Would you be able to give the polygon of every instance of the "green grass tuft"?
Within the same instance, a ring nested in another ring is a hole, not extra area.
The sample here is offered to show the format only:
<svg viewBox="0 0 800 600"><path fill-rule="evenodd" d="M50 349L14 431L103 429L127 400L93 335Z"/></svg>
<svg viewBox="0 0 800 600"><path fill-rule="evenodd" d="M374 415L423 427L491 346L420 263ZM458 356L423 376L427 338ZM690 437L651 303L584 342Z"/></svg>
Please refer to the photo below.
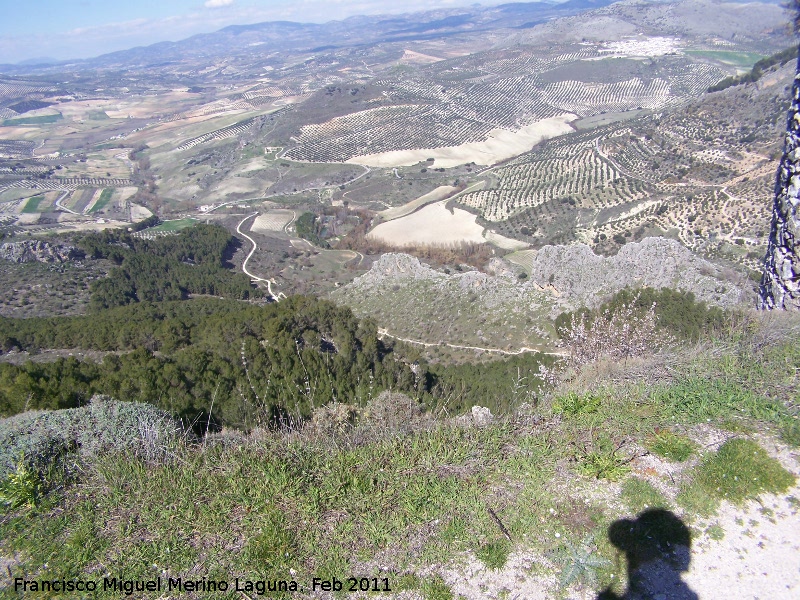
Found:
<svg viewBox="0 0 800 600"><path fill-rule="evenodd" d="M682 462L688 459L692 455L697 445L687 437L667 430L656 434L651 442L648 446L649 450L658 455L675 462Z"/></svg>
<svg viewBox="0 0 800 600"><path fill-rule="evenodd" d="M724 539L725 533L724 529L717 523L715 523L706 528L706 533L712 540L719 541Z"/></svg>
<svg viewBox="0 0 800 600"><path fill-rule="evenodd" d="M723 419L736 416L775 422L785 418L786 409L780 402L769 400L735 382L704 377L691 377L662 388L654 394L654 401L664 405L669 414L686 422L701 422L710 419Z"/></svg>
<svg viewBox="0 0 800 600"><path fill-rule="evenodd" d="M593 414L599 412L602 402L601 396L589 393L585 394L578 394L571 392L564 396L558 397L553 401L553 413L570 417Z"/></svg>
<svg viewBox="0 0 800 600"><path fill-rule="evenodd" d="M42 488L41 482L37 473L26 464L23 455L17 463L16 471L8 474L5 481L0 482L0 505L6 506L13 510L22 507L33 507L38 503Z"/></svg>
<svg viewBox="0 0 800 600"><path fill-rule="evenodd" d="M633 512L640 512L645 509L652 508L669 508L669 503L662 493L658 490L650 483L646 481L635 477L630 477L623 483L620 496L627 507Z"/></svg>
<svg viewBox="0 0 800 600"><path fill-rule="evenodd" d="M453 600L454 597L452 591L445 581L438 575L424 582L421 587L422 594L425 600Z"/></svg>
<svg viewBox="0 0 800 600"><path fill-rule="evenodd" d="M795 448L800 447L800 422L792 421L787 423L783 426L780 438L786 443Z"/></svg>
<svg viewBox="0 0 800 600"><path fill-rule="evenodd" d="M753 499L762 493L779 493L785 491L794 484L795 477L783 468L778 461L771 457L756 443L750 440L737 438L725 442L717 452L704 460L697 468L695 480L710 496L739 504L749 499Z"/></svg>
<svg viewBox="0 0 800 600"><path fill-rule="evenodd" d="M719 502L713 497L702 487L690 483L683 486L676 498L677 504L684 508L686 514L701 517L707 517L716 514L716 510Z"/></svg>
<svg viewBox="0 0 800 600"><path fill-rule="evenodd" d="M482 545L476 552L477 558L488 568L492 570L498 570L503 568L507 562L511 549L510 545L505 541L497 541Z"/></svg>
<svg viewBox="0 0 800 600"><path fill-rule="evenodd" d="M618 481L631 470L628 466L629 459L618 452L619 446L615 447L614 442L607 433L602 433L594 439L590 449L583 454L576 456L578 463L577 469L581 474L598 479L606 479L612 481Z"/></svg>

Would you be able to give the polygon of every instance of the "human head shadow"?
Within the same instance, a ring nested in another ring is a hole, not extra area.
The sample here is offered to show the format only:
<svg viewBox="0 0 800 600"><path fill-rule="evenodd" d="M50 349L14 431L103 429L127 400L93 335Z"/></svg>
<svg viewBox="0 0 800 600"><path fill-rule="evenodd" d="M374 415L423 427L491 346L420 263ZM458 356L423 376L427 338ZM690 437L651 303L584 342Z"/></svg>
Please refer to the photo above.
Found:
<svg viewBox="0 0 800 600"><path fill-rule="evenodd" d="M621 596L607 588L598 595L596 600L633 600L663 596L672 600L699 600L697 596L681 578L681 573L688 571L690 562L691 532L681 519L667 509L646 509L634 519L620 519L611 524L608 530L609 541L626 555L628 570L628 589Z"/></svg>

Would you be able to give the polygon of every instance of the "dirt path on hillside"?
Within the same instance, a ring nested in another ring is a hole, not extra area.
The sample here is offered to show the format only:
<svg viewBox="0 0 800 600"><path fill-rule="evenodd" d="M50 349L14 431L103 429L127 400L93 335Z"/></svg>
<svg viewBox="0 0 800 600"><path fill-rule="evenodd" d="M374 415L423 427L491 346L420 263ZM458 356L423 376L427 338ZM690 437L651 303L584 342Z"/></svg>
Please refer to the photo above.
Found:
<svg viewBox="0 0 800 600"><path fill-rule="evenodd" d="M451 344L443 341L437 342L427 342L400 337L389 333L387 329L383 328L378 328L378 336L381 337L385 336L400 341L416 345L421 345L425 347L433 347L444 346L456 349L481 351L506 355L519 355L525 353L538 353L559 356L566 356L569 354L562 352L556 352L548 351L537 348L522 347L515 350L505 350L497 348L493 348L455 344Z"/></svg>

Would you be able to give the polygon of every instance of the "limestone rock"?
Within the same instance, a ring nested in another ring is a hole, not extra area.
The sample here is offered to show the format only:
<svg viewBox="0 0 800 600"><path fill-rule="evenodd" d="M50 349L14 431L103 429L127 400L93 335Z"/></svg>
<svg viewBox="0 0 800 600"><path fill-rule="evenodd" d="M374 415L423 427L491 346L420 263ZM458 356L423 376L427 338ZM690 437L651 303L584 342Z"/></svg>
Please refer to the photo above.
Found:
<svg viewBox="0 0 800 600"><path fill-rule="evenodd" d="M733 282L725 281L721 269L716 265L699 257L675 240L657 237L651 237L638 242L624 245L616 256L606 257L596 255L586 244L576 244L568 246L546 246L540 249L533 261L531 279L544 288L550 286L563 298L573 304L591 306L597 306L607 297L626 287L652 287L658 289L664 287L693 292L698 299L715 305L730 306L741 302L742 289Z"/></svg>
<svg viewBox="0 0 800 600"><path fill-rule="evenodd" d="M489 408L487 407L473 406L471 410L472 418L473 422L476 426L481 427L489 425L493 422L494 418Z"/></svg>
<svg viewBox="0 0 800 600"><path fill-rule="evenodd" d="M50 263L62 263L80 259L84 257L83 251L73 246L53 244L39 240L26 240L21 242L7 243L0 245L0 259L6 260L17 263L35 262Z"/></svg>
<svg viewBox="0 0 800 600"><path fill-rule="evenodd" d="M790 108L784 145L784 153L778 171L773 208L771 229L763 276L760 287L760 308L800 309L800 215L797 210L800 205L800 126L800 59L799 57L792 92L792 103Z"/></svg>

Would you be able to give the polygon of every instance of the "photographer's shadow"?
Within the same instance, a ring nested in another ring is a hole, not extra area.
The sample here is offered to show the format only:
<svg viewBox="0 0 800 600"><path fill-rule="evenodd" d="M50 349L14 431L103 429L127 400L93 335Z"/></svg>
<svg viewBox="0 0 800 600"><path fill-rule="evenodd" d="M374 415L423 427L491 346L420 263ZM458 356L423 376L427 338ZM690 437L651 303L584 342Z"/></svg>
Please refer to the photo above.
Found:
<svg viewBox="0 0 800 600"><path fill-rule="evenodd" d="M688 571L690 561L691 533L687 526L673 513L664 509L650 509L643 512L635 519L621 519L612 523L608 531L609 540L617 548L625 553L628 566L628 589L621 596L608 589L598 595L597 600L636 600L648 598L665 598L669 600L699 600L697 596L681 578L681 573Z"/></svg>

